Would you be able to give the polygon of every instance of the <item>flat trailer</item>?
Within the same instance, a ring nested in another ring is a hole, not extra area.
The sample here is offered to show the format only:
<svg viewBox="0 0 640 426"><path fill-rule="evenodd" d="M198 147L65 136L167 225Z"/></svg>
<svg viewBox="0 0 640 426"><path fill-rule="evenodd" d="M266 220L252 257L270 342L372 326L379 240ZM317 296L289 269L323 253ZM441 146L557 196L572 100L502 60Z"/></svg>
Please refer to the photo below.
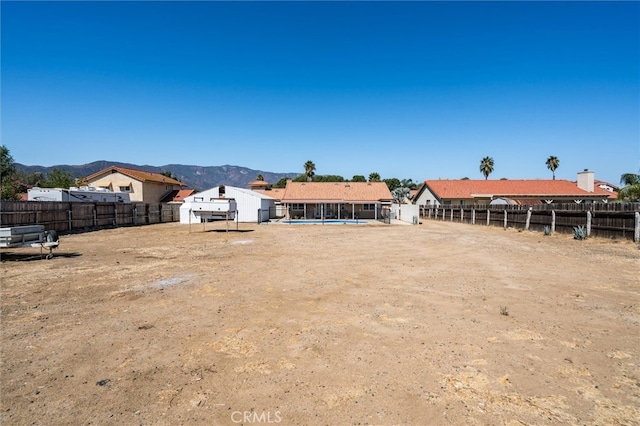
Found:
<svg viewBox="0 0 640 426"><path fill-rule="evenodd" d="M29 247L40 247L41 251L41 257L43 249L48 249L47 260L53 257L53 250L59 246L59 240L56 230L46 231L44 225L28 225L26 226L19 226L0 228L0 248L4 249L8 248Z"/></svg>
<svg viewBox="0 0 640 426"><path fill-rule="evenodd" d="M209 201L205 201L202 197L195 197L191 203L191 207L189 211L189 219L190 231L191 229L191 217L194 216L203 223L203 231L205 222L209 220L222 219L226 219L227 229L227 233L229 229L229 220L235 220L237 217L237 204L235 199L231 198L210 198ZM238 225L236 221L236 230Z"/></svg>

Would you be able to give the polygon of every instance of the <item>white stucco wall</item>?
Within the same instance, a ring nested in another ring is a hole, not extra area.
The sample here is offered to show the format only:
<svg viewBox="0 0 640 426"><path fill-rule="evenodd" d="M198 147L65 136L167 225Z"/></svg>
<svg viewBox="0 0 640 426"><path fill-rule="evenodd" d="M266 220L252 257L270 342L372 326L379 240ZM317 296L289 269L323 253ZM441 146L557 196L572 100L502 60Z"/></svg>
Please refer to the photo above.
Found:
<svg viewBox="0 0 640 426"><path fill-rule="evenodd" d="M398 204L394 203L391 207L392 212L395 219L405 222L413 224L414 218L418 218L416 219L419 220L419 210L420 206L416 204Z"/></svg>

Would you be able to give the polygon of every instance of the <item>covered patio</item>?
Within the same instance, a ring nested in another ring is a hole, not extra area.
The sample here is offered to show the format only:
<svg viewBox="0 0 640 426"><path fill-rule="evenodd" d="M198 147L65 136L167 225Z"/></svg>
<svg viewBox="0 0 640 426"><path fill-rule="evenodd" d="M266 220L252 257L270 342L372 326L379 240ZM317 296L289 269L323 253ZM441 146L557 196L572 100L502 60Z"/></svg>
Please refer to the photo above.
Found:
<svg viewBox="0 0 640 426"><path fill-rule="evenodd" d="M285 207L285 214L287 219L368 219L379 220L388 215L392 201L392 196L385 182L296 182L288 181L284 195L281 200Z"/></svg>

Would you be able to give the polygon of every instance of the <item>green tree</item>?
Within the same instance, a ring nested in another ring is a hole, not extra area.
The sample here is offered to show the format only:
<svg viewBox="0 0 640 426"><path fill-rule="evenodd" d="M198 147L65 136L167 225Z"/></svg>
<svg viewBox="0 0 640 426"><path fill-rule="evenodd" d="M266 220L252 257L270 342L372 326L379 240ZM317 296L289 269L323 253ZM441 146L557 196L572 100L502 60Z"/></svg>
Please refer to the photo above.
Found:
<svg viewBox="0 0 640 426"><path fill-rule="evenodd" d="M553 156L549 156L547 160L546 161L547 168L552 171L553 179L554 181L555 179L555 171L559 166L559 160L557 157Z"/></svg>
<svg viewBox="0 0 640 426"><path fill-rule="evenodd" d="M369 182L380 182L381 180L381 179L380 175L376 172L371 172L369 176Z"/></svg>
<svg viewBox="0 0 640 426"><path fill-rule="evenodd" d="M8 148L3 145L0 148L0 178L4 178L8 176L12 176L16 170L13 158L10 153Z"/></svg>
<svg viewBox="0 0 640 426"><path fill-rule="evenodd" d="M177 179L173 174L171 171L165 171L161 172L161 175L168 177L172 179Z"/></svg>
<svg viewBox="0 0 640 426"><path fill-rule="evenodd" d="M313 179L314 182L345 182L345 180L343 176L337 175L315 175Z"/></svg>
<svg viewBox="0 0 640 426"><path fill-rule="evenodd" d="M417 189L417 184L411 179L402 179L400 182L400 186L408 189L411 190Z"/></svg>
<svg viewBox="0 0 640 426"><path fill-rule="evenodd" d="M42 184L45 180L41 172L37 172L27 173L21 170L16 169L13 176L12 182L12 186L15 190L17 194L22 194L27 193L29 188L40 186L42 186Z"/></svg>
<svg viewBox="0 0 640 426"><path fill-rule="evenodd" d="M353 182L366 182L366 180L365 176L361 175L354 175L352 179L350 180Z"/></svg>
<svg viewBox="0 0 640 426"><path fill-rule="evenodd" d="M281 178L271 187L276 188L285 188L286 186L286 184L289 179L287 176Z"/></svg>
<svg viewBox="0 0 640 426"><path fill-rule="evenodd" d="M315 174L316 167L314 163L313 162L309 160L304 165L305 174L308 182L312 181Z"/></svg>
<svg viewBox="0 0 640 426"><path fill-rule="evenodd" d="M494 168L494 161L492 157L486 156L481 161L479 169L485 177L485 180L487 180L489 175L493 172Z"/></svg>
<svg viewBox="0 0 640 426"><path fill-rule="evenodd" d="M19 191L16 179L16 169L14 161L7 146L2 145L0 148L0 199L5 200L19 200Z"/></svg>
<svg viewBox="0 0 640 426"><path fill-rule="evenodd" d="M405 200L409 197L410 193L410 189L409 188L400 186L396 188L392 191L392 195L395 201L400 204L405 202Z"/></svg>
<svg viewBox="0 0 640 426"><path fill-rule="evenodd" d="M388 178L390 179L385 179L383 180L387 185L390 191L392 192L397 188L401 187L401 183L399 179L395 178Z"/></svg>
<svg viewBox="0 0 640 426"><path fill-rule="evenodd" d="M257 181L264 181L264 178L262 174L258 174L256 178Z"/></svg>
<svg viewBox="0 0 640 426"><path fill-rule="evenodd" d="M47 180L43 183L43 187L52 188L68 188L74 185L75 181L73 177L70 172L55 168L47 175Z"/></svg>
<svg viewBox="0 0 640 426"><path fill-rule="evenodd" d="M618 199L631 201L632 202L640 202L640 174L626 173L621 175L620 184L625 186L619 189L618 194Z"/></svg>

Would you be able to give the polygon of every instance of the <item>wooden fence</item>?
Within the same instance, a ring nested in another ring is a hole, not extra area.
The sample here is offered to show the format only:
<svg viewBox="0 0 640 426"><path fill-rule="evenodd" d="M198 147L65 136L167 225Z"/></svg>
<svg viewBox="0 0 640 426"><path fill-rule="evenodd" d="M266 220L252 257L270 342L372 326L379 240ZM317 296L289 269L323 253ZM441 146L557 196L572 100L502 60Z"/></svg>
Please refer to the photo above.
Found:
<svg viewBox="0 0 640 426"><path fill-rule="evenodd" d="M143 203L100 203L66 202L16 201L2 201L0 205L0 226L5 227L40 224L45 226L45 230L55 230L59 233L79 232L121 226L135 226L159 223L179 221L179 204Z"/></svg>
<svg viewBox="0 0 640 426"><path fill-rule="evenodd" d="M528 206L482 205L449 205L421 207L420 215L424 219L442 220L465 223L499 226L543 232L545 227L549 227L550 232L572 233L575 227L581 226L585 228L588 236L629 239L640 242L640 203L582 204L572 203Z"/></svg>

